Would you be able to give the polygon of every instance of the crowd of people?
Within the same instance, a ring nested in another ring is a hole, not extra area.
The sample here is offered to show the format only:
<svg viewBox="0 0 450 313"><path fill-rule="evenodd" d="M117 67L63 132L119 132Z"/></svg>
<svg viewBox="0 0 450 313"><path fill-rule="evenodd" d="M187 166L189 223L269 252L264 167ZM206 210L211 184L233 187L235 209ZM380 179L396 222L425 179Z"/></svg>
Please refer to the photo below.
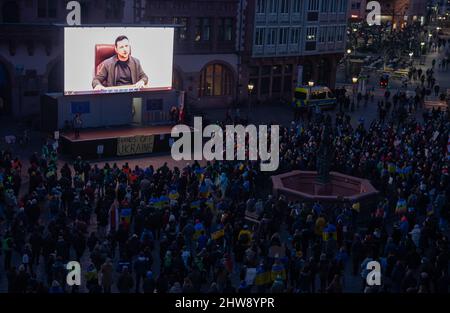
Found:
<svg viewBox="0 0 450 313"><path fill-rule="evenodd" d="M79 287L69 288L66 284L67 262L76 260L82 263L86 290L93 293L117 291L122 293L235 292L342 292L354 275L361 278L361 292L448 292L449 283L448 268L449 261L448 228L449 213L448 138L450 127L448 112L432 111L421 124L410 114L403 121L375 119L369 126L361 119L357 127L352 127L350 116L339 112L334 121L328 115L321 115L316 119L294 122L280 132L280 172L317 169L317 152L323 138L324 124L332 125L330 156L331 168L342 173L369 178L380 192L379 203L373 208L360 207L360 203L337 203L330 207L318 202L287 201L283 196L276 198L271 195L269 176L259 171L258 161L212 162L202 165L196 162L181 168L169 168L167 164L159 168L111 164L93 165L79 158L70 166L66 164L59 168L55 147L50 143L44 147L41 156L34 154L29 159L29 188L24 196L20 195L22 164L8 151L2 151L0 174L3 266L7 274L8 292L45 292L56 293L81 291ZM384 283L377 287L366 287L367 262L380 261ZM351 275L346 268L350 261L352 268Z"/></svg>

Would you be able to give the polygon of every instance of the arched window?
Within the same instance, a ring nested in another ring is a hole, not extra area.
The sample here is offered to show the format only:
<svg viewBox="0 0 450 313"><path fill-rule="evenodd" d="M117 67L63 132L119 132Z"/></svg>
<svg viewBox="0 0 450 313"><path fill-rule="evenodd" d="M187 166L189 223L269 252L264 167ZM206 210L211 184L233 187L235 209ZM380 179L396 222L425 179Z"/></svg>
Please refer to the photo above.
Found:
<svg viewBox="0 0 450 313"><path fill-rule="evenodd" d="M5 23L19 23L20 21L19 11L19 7L16 1L7 1L7 2L3 4L2 11L2 21Z"/></svg>
<svg viewBox="0 0 450 313"><path fill-rule="evenodd" d="M200 77L200 81L199 96L224 96L232 94L232 84L233 80L232 73L229 68L221 64L210 64L202 69Z"/></svg>

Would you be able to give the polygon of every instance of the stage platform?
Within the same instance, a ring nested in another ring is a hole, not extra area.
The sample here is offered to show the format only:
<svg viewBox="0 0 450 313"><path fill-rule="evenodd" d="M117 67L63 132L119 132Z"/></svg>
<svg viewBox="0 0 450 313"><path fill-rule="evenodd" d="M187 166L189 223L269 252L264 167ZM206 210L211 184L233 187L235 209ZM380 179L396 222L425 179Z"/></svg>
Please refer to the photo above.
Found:
<svg viewBox="0 0 450 313"><path fill-rule="evenodd" d="M162 126L128 126L108 128L85 129L80 131L80 137L76 138L73 131L60 134L60 152L64 155L73 158L80 156L84 159L91 159L132 156L149 154L164 153L170 153L172 140L171 135L172 125L166 125Z"/></svg>

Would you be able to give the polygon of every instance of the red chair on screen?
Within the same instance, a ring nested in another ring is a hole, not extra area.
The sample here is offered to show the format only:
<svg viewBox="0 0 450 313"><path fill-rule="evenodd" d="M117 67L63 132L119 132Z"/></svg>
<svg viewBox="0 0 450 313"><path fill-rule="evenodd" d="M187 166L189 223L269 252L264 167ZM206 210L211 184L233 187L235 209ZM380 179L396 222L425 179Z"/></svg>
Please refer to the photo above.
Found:
<svg viewBox="0 0 450 313"><path fill-rule="evenodd" d="M100 64L107 59L110 58L116 54L115 49L115 45L113 44L97 44L95 47L95 70L97 75L99 68Z"/></svg>

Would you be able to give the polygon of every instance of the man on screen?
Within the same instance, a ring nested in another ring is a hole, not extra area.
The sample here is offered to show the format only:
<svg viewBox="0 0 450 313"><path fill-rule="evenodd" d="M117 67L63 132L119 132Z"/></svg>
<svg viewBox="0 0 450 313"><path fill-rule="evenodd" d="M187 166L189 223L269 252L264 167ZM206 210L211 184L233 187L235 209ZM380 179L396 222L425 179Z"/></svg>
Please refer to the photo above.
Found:
<svg viewBox="0 0 450 313"><path fill-rule="evenodd" d="M115 41L115 51L117 54L101 63L92 83L94 90L102 90L106 87L111 87L128 85L137 88L141 88L148 84L148 77L144 72L138 59L135 58L130 55L131 51L129 40L126 36L119 36Z"/></svg>

